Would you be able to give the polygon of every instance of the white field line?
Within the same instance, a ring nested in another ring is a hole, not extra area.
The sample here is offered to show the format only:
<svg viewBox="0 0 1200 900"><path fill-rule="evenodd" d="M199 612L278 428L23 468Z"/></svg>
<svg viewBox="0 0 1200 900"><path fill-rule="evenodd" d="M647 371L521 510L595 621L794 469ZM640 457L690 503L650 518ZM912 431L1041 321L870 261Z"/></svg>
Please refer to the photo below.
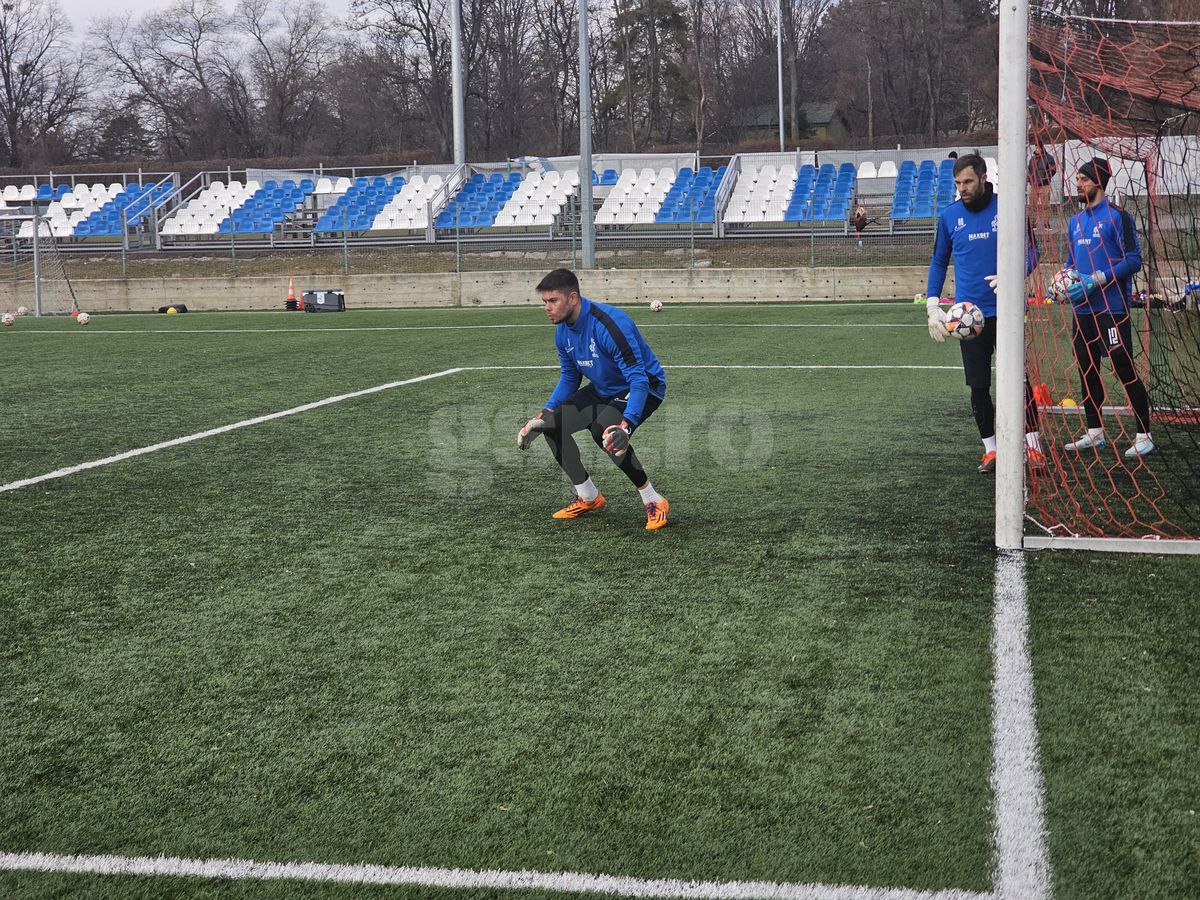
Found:
<svg viewBox="0 0 1200 900"><path fill-rule="evenodd" d="M329 864L309 862L277 863L238 859L201 860L167 857L72 856L40 853L0 853L0 870L117 875L196 877L231 880L287 880L382 885L408 885L437 888L534 890L597 894L641 898L677 898L723 900L993 900L990 894L956 890L921 891L912 889L751 881L688 881L558 872L510 871Z"/></svg>
<svg viewBox="0 0 1200 900"><path fill-rule="evenodd" d="M993 769L991 779L995 797L997 864L995 887L998 900L1040 900L1051 896L1051 874L1046 841L1043 782L1039 765L1032 666L1028 643L1028 615L1025 572L1025 555L1019 551L1002 551L996 561L994 584L995 598L993 648Z"/></svg>
<svg viewBox="0 0 1200 900"><path fill-rule="evenodd" d="M721 370L904 370L961 371L961 365L862 365L820 364L781 364L773 365L731 364L727 365L715 364L673 364L664 368L669 372L676 370L704 370L708 369ZM462 367L461 371L508 371L531 370L559 370L559 365L503 365Z"/></svg>
<svg viewBox="0 0 1200 900"><path fill-rule="evenodd" d="M306 328L222 328L200 329L126 329L90 328L85 331L58 329L21 329L22 334L55 335L139 335L152 334L163 335L186 334L261 334L280 333L285 334L381 332L485 330L510 329L536 329L549 330L553 327L548 323L506 324L381 326L316 327ZM867 328L926 328L925 323L729 323L697 323L640 322L638 328L652 329L673 328L759 328L767 329L844 328L862 329Z"/></svg>
<svg viewBox="0 0 1200 900"><path fill-rule="evenodd" d="M556 365L484 366L458 367L402 381L388 383L345 394L331 397L289 409L257 417L125 452L109 457L63 468L35 477L0 485L0 493L17 489L165 449L225 433L245 427L300 413L342 401L464 371L509 371L558 369ZM825 364L759 365L684 364L672 365L670 369L703 370L874 370L956 371L961 367L952 365L855 365ZM487 327L509 327L505 326L482 326ZM519 326L524 327L546 327L542 326Z"/></svg>
<svg viewBox="0 0 1200 900"><path fill-rule="evenodd" d="M392 382L341 395L329 397L293 408L264 415L128 451L116 455L63 468L37 476L0 485L0 493L16 490L43 482L72 475L82 471L116 463L139 456L185 444L351 399L415 383L468 371L558 370L557 365L531 365L527 366L490 366L458 367L401 381ZM848 370L871 369L898 370L959 370L958 366L830 365L677 365L670 369L786 370Z"/></svg>
<svg viewBox="0 0 1200 900"><path fill-rule="evenodd" d="M83 471L115 463L139 456L200 440L239 429L301 413L343 401L450 375L463 371L459 367L420 376L400 381L391 382L353 392L326 398L289 409L268 414L128 451L109 457L59 469L45 474L0 485L0 493L12 491L46 481L64 477Z"/></svg>

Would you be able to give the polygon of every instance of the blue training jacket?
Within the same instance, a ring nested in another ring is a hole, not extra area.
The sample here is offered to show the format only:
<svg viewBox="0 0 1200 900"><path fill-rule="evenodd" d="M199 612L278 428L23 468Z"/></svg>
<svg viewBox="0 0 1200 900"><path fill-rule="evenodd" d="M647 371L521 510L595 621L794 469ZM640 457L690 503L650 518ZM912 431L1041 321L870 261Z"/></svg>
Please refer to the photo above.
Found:
<svg viewBox="0 0 1200 900"><path fill-rule="evenodd" d="M561 323L556 326L555 343L561 366L561 377L545 408L555 410L580 387L585 373L601 397L613 399L627 396L625 418L632 426L640 423L647 397L652 395L661 400L665 398L666 379L663 367L628 315L616 307L581 298L580 313L574 324Z"/></svg>
<svg viewBox="0 0 1200 900"><path fill-rule="evenodd" d="M941 296L951 256L955 267L955 300L973 302L988 318L997 316L997 297L984 278L997 274L997 230L998 200L993 190L987 204L977 212L969 211L960 199L944 209L939 216L933 253L929 269L926 296ZM1037 265L1037 250L1032 241L1027 239L1026 275Z"/></svg>
<svg viewBox="0 0 1200 900"><path fill-rule="evenodd" d="M1069 264L1085 277L1102 270L1109 279L1102 289L1082 298L1075 306L1075 311L1089 313L1109 312L1118 315L1126 313L1131 292L1132 275L1142 268L1142 259L1134 222L1129 213L1111 205L1106 197L1093 207L1086 207L1069 220Z"/></svg>

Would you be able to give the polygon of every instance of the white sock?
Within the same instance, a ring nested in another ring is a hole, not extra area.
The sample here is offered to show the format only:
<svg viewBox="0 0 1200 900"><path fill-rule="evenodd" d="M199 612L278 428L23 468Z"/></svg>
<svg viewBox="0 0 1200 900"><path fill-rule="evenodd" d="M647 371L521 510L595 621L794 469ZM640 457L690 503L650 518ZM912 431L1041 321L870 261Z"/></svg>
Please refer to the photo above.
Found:
<svg viewBox="0 0 1200 900"><path fill-rule="evenodd" d="M651 482L648 480L644 487L638 489L641 497L644 504L655 503L660 502L663 498L654 488Z"/></svg>
<svg viewBox="0 0 1200 900"><path fill-rule="evenodd" d="M995 435L981 439L984 446L985 452L996 452L997 444Z"/></svg>
<svg viewBox="0 0 1200 900"><path fill-rule="evenodd" d="M1092 428L1088 427L1088 437L1097 438L1103 435L1103 427Z"/></svg>
<svg viewBox="0 0 1200 900"><path fill-rule="evenodd" d="M1035 431L1027 432L1025 436L1025 441L1028 448L1036 451L1041 452L1039 432Z"/></svg>
<svg viewBox="0 0 1200 900"><path fill-rule="evenodd" d="M575 486L576 495L583 499L590 502L595 500L600 493L590 477L583 483Z"/></svg>

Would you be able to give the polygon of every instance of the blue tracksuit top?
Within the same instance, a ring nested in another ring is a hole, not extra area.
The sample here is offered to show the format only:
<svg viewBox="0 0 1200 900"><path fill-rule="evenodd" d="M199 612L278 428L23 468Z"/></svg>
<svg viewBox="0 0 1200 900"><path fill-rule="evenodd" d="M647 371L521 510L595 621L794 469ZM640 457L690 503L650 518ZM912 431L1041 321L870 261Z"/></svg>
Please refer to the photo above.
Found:
<svg viewBox="0 0 1200 900"><path fill-rule="evenodd" d="M1106 197L1094 206L1084 208L1070 219L1068 254L1070 266L1079 271L1084 277L1102 270L1109 279L1102 289L1084 297L1075 307L1076 312L1095 313L1107 312L1120 315L1127 312L1127 302L1131 294L1132 275L1141 269L1142 259L1133 219L1127 212L1111 205Z"/></svg>
<svg viewBox="0 0 1200 900"><path fill-rule="evenodd" d="M628 315L619 308L581 298L580 313L574 324L561 323L556 326L555 343L561 366L561 377L545 408L557 410L567 398L578 389L585 373L601 397L609 399L627 396L625 418L632 426L640 423L647 396L665 399L666 379L663 367Z"/></svg>
<svg viewBox="0 0 1200 900"><path fill-rule="evenodd" d="M928 275L926 296L941 296L951 256L955 266L956 301L969 301L979 307L988 318L997 316L997 297L984 278L997 273L997 230L998 200L994 191L990 191L989 201L980 211L972 212L959 200L946 207L939 216L933 252ZM1037 252L1032 242L1027 241L1026 275L1036 266Z"/></svg>

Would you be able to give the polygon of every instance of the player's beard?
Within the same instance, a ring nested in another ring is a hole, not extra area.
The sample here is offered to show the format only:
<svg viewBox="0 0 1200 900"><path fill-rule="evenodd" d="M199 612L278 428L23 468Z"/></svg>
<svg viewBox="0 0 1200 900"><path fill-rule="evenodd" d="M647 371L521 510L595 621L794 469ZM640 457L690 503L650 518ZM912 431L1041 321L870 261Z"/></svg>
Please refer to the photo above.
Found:
<svg viewBox="0 0 1200 900"><path fill-rule="evenodd" d="M1093 186L1093 187L1081 190L1077 193L1077 200L1079 204L1084 206L1091 205L1094 201L1099 191L1099 187Z"/></svg>

